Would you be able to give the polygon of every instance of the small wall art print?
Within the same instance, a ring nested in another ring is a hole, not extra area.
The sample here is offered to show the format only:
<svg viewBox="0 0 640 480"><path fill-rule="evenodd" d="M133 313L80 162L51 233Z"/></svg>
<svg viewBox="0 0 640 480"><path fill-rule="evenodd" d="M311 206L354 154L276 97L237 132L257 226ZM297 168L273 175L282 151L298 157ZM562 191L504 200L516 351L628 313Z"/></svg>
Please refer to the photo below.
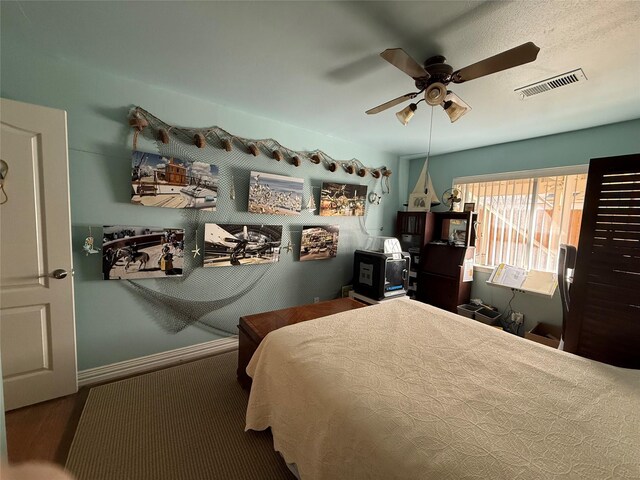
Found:
<svg viewBox="0 0 640 480"><path fill-rule="evenodd" d="M319 260L334 258L337 254L339 231L339 225L327 225L323 226L304 226L302 232L300 254L300 261Z"/></svg>
<svg viewBox="0 0 640 480"><path fill-rule="evenodd" d="M131 202L138 205L171 208L192 208L210 211L215 211L217 202L219 177L219 170L217 166L202 162L187 161L145 152L133 151L132 156Z"/></svg>
<svg viewBox="0 0 640 480"><path fill-rule="evenodd" d="M282 225L237 225L206 223L205 228L205 249L203 262L205 267L232 266L251 264L261 264L278 262L282 235Z"/></svg>
<svg viewBox="0 0 640 480"><path fill-rule="evenodd" d="M367 191L367 185L342 184L336 183L323 183L322 186L320 202L320 216L364 216Z"/></svg>
<svg viewBox="0 0 640 480"><path fill-rule="evenodd" d="M103 276L104 280L158 278L182 275L184 260L184 229L153 227L127 226L103 226Z"/></svg>
<svg viewBox="0 0 640 480"><path fill-rule="evenodd" d="M248 212L281 215L300 215L302 204L303 179L274 174L271 174L251 171L248 201Z"/></svg>

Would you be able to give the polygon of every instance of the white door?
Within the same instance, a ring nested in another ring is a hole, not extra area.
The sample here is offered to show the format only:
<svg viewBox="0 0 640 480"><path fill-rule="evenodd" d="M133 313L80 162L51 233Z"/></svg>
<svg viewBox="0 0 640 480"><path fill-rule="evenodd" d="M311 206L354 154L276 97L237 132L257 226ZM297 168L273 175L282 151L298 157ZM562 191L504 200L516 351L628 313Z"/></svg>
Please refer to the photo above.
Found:
<svg viewBox="0 0 640 480"><path fill-rule="evenodd" d="M67 147L66 112L0 98L0 157L8 167L3 181L4 193L0 190L0 202L7 200L0 207L0 347L6 411L12 409L77 392L77 378L73 292Z"/></svg>

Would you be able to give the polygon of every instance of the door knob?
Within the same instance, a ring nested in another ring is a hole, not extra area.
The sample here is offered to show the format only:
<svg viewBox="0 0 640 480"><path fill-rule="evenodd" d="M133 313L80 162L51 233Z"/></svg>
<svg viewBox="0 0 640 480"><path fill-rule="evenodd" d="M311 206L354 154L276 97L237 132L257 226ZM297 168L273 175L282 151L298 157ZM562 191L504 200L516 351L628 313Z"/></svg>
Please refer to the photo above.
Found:
<svg viewBox="0 0 640 480"><path fill-rule="evenodd" d="M57 279L63 279L67 277L68 273L66 270L62 269L56 269L51 273L51 277Z"/></svg>

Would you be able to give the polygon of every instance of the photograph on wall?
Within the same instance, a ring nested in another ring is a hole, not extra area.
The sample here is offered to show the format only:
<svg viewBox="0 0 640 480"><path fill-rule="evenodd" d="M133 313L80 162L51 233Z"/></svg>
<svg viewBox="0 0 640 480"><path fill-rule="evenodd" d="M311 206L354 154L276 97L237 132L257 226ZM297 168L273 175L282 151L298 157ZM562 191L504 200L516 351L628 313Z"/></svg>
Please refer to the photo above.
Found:
<svg viewBox="0 0 640 480"><path fill-rule="evenodd" d="M153 227L127 226L103 226L103 276L104 280L126 279L160 278L170 276L181 276L183 271L184 257L184 229Z"/></svg>
<svg viewBox="0 0 640 480"><path fill-rule="evenodd" d="M300 254L300 261L319 260L334 258L337 254L339 230L339 225L326 225L322 226L304 226L302 232Z"/></svg>
<svg viewBox="0 0 640 480"><path fill-rule="evenodd" d="M258 225L224 224L206 223L205 228L205 249L203 263L205 267L210 267L252 264L274 263L278 261L279 257L282 234L282 225Z"/></svg>
<svg viewBox="0 0 640 480"><path fill-rule="evenodd" d="M138 205L171 208L192 208L210 211L216 211L219 177L219 167L204 162L190 161L143 152L132 151L132 177L131 202Z"/></svg>
<svg viewBox="0 0 640 480"><path fill-rule="evenodd" d="M280 175L257 172L251 171L248 201L248 212L281 215L299 215L302 208L302 193L304 180L301 178L297 178Z"/></svg>
<svg viewBox="0 0 640 480"><path fill-rule="evenodd" d="M320 204L320 216L364 216L367 191L367 185L340 184L336 183L323 183L322 186Z"/></svg>

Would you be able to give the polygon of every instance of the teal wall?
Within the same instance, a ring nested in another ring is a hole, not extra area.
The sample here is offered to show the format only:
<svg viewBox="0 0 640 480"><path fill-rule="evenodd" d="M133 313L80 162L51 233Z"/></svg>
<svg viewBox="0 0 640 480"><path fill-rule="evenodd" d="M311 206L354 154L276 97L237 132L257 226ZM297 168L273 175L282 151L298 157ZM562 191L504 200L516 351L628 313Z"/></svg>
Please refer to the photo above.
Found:
<svg viewBox="0 0 640 480"><path fill-rule="evenodd" d="M458 177L565 166L588 164L591 158L613 156L640 152L640 119L554 135L434 156L429 159L428 171L431 176L437 194L441 196L444 191L452 186L453 178ZM514 310L525 313L526 328L540 321L560 325L562 320L561 305L559 295L557 291L552 299L531 294L518 293L512 304ZM487 285L488 273L475 271L471 298L481 298L486 302L504 310L512 294L510 290ZM412 159L408 168L409 190L415 185L424 161L424 157ZM444 210L443 205L434 210Z"/></svg>
<svg viewBox="0 0 640 480"><path fill-rule="evenodd" d="M81 370L213 340L221 336L206 329L191 326L175 334L164 331L146 306L119 281L102 281L100 255L86 256L80 253L88 226L120 225L181 226L184 216L178 210L134 206L129 203L130 179L131 131L127 124L127 114L131 106L139 105L170 124L194 127L219 126L236 135L248 138L273 138L295 151L320 149L336 159L357 158L369 166L387 165L394 173L391 179L391 195L386 195L381 205L370 208L364 227L371 235L392 235L401 177L397 157L346 141L253 115L153 85L153 78L143 83L82 66L66 59L45 57L26 50L7 35L2 36L1 96L7 98L62 109L68 111L68 128L74 260L78 365ZM311 302L314 296L323 300L334 298L342 285L351 281L353 248L339 249L338 259L317 262L299 262L292 256L283 256L279 263L268 267L278 272L277 282L256 286L246 297L216 312L218 323L233 331L240 315ZM331 173L316 164L296 168L260 156L235 164L218 149L211 148L212 161L220 166L221 173L233 168L240 178L236 187L241 199L251 169L300 177L318 186L323 181L343 181L347 183L362 183L359 177ZM363 230L357 217L335 221L305 213L299 225L341 223L341 234ZM262 266L239 268L236 276L225 284L242 284ZM243 223L262 223L279 224L282 217L244 214ZM203 221L224 223L231 213L219 211L203 215ZM191 298L210 300L217 298L218 292L205 288L191 293ZM207 269L198 276L204 280L230 274L221 268ZM283 243L299 244L299 231L283 231ZM156 289L163 280L147 280L145 286ZM151 145L143 145L141 149L152 151ZM159 77L166 65L158 68ZM246 203L236 208L246 210Z"/></svg>
<svg viewBox="0 0 640 480"><path fill-rule="evenodd" d="M456 177L564 166L586 164L593 158L636 153L640 151L640 119L570 132L457 152L430 157L428 169L435 188L439 195L452 186L452 180ZM422 165L423 159L414 159L409 171L414 173L414 163ZM417 178L410 174L411 189Z"/></svg>

